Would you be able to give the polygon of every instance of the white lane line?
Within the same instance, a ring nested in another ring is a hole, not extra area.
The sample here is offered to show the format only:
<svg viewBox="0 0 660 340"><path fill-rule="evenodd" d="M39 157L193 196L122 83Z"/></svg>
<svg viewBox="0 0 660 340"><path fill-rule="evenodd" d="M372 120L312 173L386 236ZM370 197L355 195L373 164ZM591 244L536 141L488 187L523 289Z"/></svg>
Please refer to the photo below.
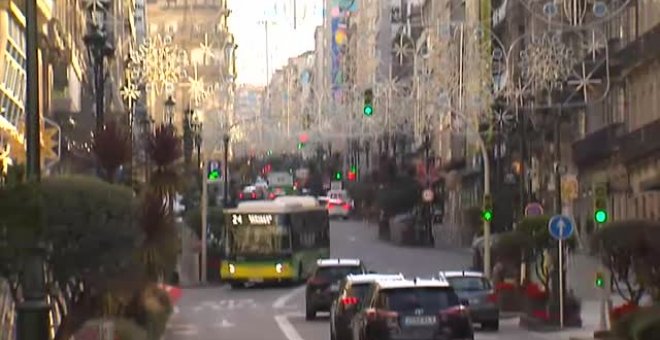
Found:
<svg viewBox="0 0 660 340"><path fill-rule="evenodd" d="M278 326L284 335L288 340L304 340L289 320L287 315L277 315L274 317Z"/></svg>
<svg viewBox="0 0 660 340"><path fill-rule="evenodd" d="M289 300L291 300L294 296L303 292L306 286L302 286L295 289L279 297L273 302L272 307L275 309L281 309L285 307Z"/></svg>

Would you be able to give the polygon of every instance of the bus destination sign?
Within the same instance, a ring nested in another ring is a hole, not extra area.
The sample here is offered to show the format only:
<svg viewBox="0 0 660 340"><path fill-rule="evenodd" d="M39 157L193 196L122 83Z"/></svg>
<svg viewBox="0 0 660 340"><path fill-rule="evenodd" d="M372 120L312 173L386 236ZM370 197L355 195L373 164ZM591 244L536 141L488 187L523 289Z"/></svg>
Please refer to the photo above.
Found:
<svg viewBox="0 0 660 340"><path fill-rule="evenodd" d="M273 225L274 221L273 215L269 214L232 214L231 217L232 225Z"/></svg>

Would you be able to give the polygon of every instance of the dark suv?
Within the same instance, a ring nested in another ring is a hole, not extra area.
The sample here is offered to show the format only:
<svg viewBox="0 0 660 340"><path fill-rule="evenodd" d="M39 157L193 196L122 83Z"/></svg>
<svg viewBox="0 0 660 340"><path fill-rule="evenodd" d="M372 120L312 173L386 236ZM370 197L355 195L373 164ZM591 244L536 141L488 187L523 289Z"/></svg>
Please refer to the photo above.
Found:
<svg viewBox="0 0 660 340"><path fill-rule="evenodd" d="M365 274L366 270L363 264L360 260L352 259L323 259L317 261L317 267L312 275L307 282L306 291L306 319L310 320L315 318L318 311L329 311L333 301L338 294L341 280L351 274Z"/></svg>
<svg viewBox="0 0 660 340"><path fill-rule="evenodd" d="M399 281L378 281L373 284L369 301L353 320L353 340L459 340L474 339L472 324L468 311L460 302L453 289L446 280L438 279L428 280L416 279Z"/></svg>
<svg viewBox="0 0 660 340"><path fill-rule="evenodd" d="M391 274L361 274L359 275L348 275L342 282L338 296L333 303L330 313L330 320L331 340L347 340L352 339L352 334L351 323L355 313L360 311L365 299L369 292L370 285L377 280L405 280L404 276L400 274L393 275Z"/></svg>

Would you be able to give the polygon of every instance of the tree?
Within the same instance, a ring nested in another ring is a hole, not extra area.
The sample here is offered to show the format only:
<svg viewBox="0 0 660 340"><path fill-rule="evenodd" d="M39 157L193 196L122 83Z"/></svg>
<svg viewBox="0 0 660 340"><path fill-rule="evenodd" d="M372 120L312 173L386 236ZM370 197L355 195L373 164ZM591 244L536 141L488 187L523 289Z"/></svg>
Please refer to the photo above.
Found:
<svg viewBox="0 0 660 340"><path fill-rule="evenodd" d="M150 187L158 193L163 198L172 201L175 194L179 188L180 184L179 174L174 165L181 157L182 153L181 140L176 134L174 127L167 125L161 125L156 128L153 134L149 135L147 146L148 154L153 163L155 168L150 179Z"/></svg>
<svg viewBox="0 0 660 340"><path fill-rule="evenodd" d="M648 292L652 294L657 301L659 299L660 281L660 250L660 227L657 223L646 220L629 220L612 222L596 231L592 240L592 247L600 252L602 263L611 271L614 286L621 297L630 303L638 304L643 295Z"/></svg>
<svg viewBox="0 0 660 340"><path fill-rule="evenodd" d="M131 159L130 137L119 128L115 122L109 122L102 131L95 136L93 142L93 150L98 162L104 170L104 177L108 182L113 183L117 174L118 169Z"/></svg>
<svg viewBox="0 0 660 340"><path fill-rule="evenodd" d="M550 277L550 273L546 265L546 256L552 244L552 240L547 227L549 220L549 216L538 216L536 217L527 217L523 219L517 229L517 232L521 233L523 240L519 242L529 245L528 249L524 249L528 263L531 263L537 276L547 291L549 290Z"/></svg>
<svg viewBox="0 0 660 340"><path fill-rule="evenodd" d="M180 248L179 236L177 232L172 214L160 195L155 192L147 192L142 199L138 223L144 234L144 238L140 246L140 259L145 268L147 275L153 280L157 280L162 273L170 272L174 269Z"/></svg>

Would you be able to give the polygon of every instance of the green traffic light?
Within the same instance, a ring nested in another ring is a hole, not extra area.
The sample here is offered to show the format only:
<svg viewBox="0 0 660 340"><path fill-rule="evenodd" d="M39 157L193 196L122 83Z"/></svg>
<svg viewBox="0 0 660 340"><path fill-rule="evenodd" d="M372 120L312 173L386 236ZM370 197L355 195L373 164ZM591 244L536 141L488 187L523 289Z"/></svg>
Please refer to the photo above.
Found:
<svg viewBox="0 0 660 340"><path fill-rule="evenodd" d="M304 147L304 143L298 143L298 146L297 146L299 150L303 148Z"/></svg>
<svg viewBox="0 0 660 340"><path fill-rule="evenodd" d="M594 220L598 223L603 223L607 222L608 218L608 215L606 211L601 209L597 210L596 210L594 214Z"/></svg>
<svg viewBox="0 0 660 340"><path fill-rule="evenodd" d="M482 217L484 221L490 222L492 220L493 216L493 212L490 210L486 210L482 212Z"/></svg>
<svg viewBox="0 0 660 340"><path fill-rule="evenodd" d="M220 176L219 170L211 170L213 171L209 172L208 177L209 180L217 180L221 177Z"/></svg>
<svg viewBox="0 0 660 340"><path fill-rule="evenodd" d="M604 279L601 277L597 277L595 282L595 286L599 288L603 288L604 286Z"/></svg>
<svg viewBox="0 0 660 340"><path fill-rule="evenodd" d="M337 180L341 180L342 178L342 173L340 172L336 172L335 175L335 179Z"/></svg>
<svg viewBox="0 0 660 340"><path fill-rule="evenodd" d="M373 114L373 106L368 104L364 106L363 111L364 115L367 116L372 116Z"/></svg>

